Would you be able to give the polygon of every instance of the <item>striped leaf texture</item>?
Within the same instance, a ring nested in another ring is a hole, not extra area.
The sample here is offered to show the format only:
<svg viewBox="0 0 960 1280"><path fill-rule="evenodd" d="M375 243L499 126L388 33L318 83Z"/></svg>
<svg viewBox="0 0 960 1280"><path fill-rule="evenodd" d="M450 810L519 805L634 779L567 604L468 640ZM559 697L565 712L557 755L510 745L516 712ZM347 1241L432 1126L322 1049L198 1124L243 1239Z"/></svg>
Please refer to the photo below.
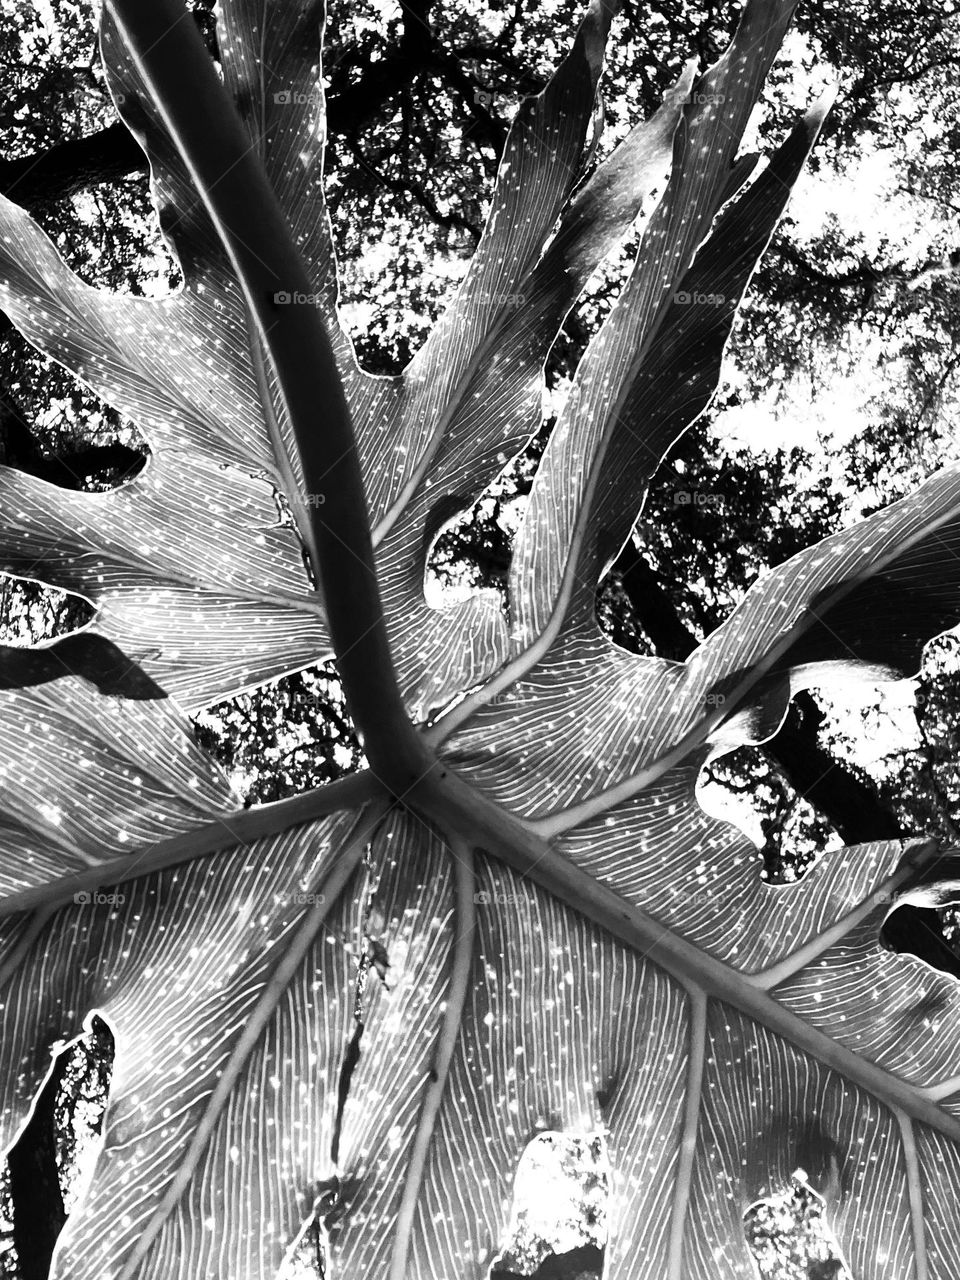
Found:
<svg viewBox="0 0 960 1280"><path fill-rule="evenodd" d="M0 467L0 546L6 571L83 594L97 609L88 629L33 649L0 648L0 1118L6 1150L24 1129L58 1047L103 1018L117 1045L102 1147L49 1266L62 1280L291 1280L299 1244L317 1227L325 1240L327 1279L483 1280L506 1241L515 1171L534 1134L605 1135L611 1169L604 1275L611 1280L739 1280L756 1275L743 1215L803 1168L855 1280L953 1280L960 1246L960 1007L955 979L881 945L881 924L897 902L953 900L957 866L932 842L881 842L828 853L795 885L766 884L754 845L699 802L696 780L706 760L775 732L796 689L909 677L928 639L960 621L960 471L943 470L910 496L767 573L685 664L628 654L602 635L593 613L597 582L632 530L663 452L710 403L735 312L820 130L827 103L815 104L764 164L737 151L793 12L788 0L748 0L729 50L701 75L691 62L660 108L597 164L598 84L614 6L592 0L569 54L543 92L521 104L509 133L484 235L457 294L402 377L365 374L338 319L336 268L322 185L321 11L312 0L224 0L217 9L223 81L284 210L315 293L274 305L319 307L331 339L355 430L397 683L437 771L433 789L393 795L370 771L292 801L246 810L194 741L187 712L323 658L330 650L321 590L307 569L306 515L325 495L308 489L278 375L158 97L108 15L102 49L117 108L148 154L159 223L184 272L181 291L162 301L108 295L78 281L24 211L0 200L0 304L29 339L137 425L151 448L147 468L111 493L74 493ZM620 297L586 351L537 472L513 556L506 612L491 592L439 610L424 600L425 555L441 522L478 495L539 426L544 359L567 311L642 214L641 246Z"/></svg>

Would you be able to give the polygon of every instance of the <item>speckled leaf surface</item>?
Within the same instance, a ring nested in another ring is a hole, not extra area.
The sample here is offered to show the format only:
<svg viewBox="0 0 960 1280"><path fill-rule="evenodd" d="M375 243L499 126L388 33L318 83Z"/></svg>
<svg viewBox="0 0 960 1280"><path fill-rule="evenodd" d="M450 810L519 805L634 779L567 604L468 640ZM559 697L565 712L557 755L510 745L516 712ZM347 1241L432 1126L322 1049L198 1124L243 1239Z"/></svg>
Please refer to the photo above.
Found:
<svg viewBox="0 0 960 1280"><path fill-rule="evenodd" d="M606 1132L613 1178L605 1274L613 1280L740 1280L755 1275L742 1214L801 1166L820 1195L855 1280L949 1280L960 1245L960 998L955 980L881 946L880 927L892 901L955 889L932 843L858 845L828 854L796 885L765 884L753 845L699 802L697 776L709 756L772 733L797 687L912 675L926 639L958 621L960 472L943 471L909 497L768 573L685 664L628 655L602 636L591 613L597 576L631 530L656 461L711 397L736 308L818 132L824 109L813 108L760 171L736 157L740 137L793 12L789 2L750 0L730 51L697 81L690 66L658 112L587 173L609 5L591 5L570 54L542 95L521 106L509 137L484 239L456 297L403 378L372 378L359 370L336 316L336 275L323 196L318 6L229 1L218 17L224 81L285 210L331 335L354 420L398 681L437 754L441 791L398 803L369 777L307 814L301 800L244 812L194 742L182 710L319 659L328 646L319 596L304 569L298 521L309 502L277 379L176 145L113 28L103 42L119 107L149 153L159 216L185 273L182 293L161 302L104 296L75 280L22 210L1 206L3 305L30 338L130 416L151 443L150 465L110 494L67 493L6 468L0 475L0 545L8 568L85 594L100 610L90 630L37 649L0 651L0 1120L7 1147L22 1128L56 1047L99 1012L117 1040L104 1144L81 1205L62 1233L51 1274L67 1280L248 1280L282 1276L298 1237L314 1217L325 1227L332 1276L397 1280L483 1280L504 1239L514 1170L531 1135ZM507 619L489 596L438 612L423 601L424 550L452 496L474 497L538 424L541 366L558 326L594 268L629 228L672 156L673 171L622 296L590 346L537 476L514 558ZM73 891L102 873L104 893Z"/></svg>
<svg viewBox="0 0 960 1280"><path fill-rule="evenodd" d="M185 715L116 646L96 636L78 634L41 649L27 650L0 646L0 882L4 895L87 870L129 851L130 856L217 814L235 811L239 800L220 773L194 744Z"/></svg>
<svg viewBox="0 0 960 1280"><path fill-rule="evenodd" d="M33 344L71 370L138 426L153 451L147 470L114 495L71 495L68 525L80 533L86 575L79 583L48 538L66 501L58 490L6 471L0 528L10 570L81 590L100 609L95 626L132 651L173 696L195 707L305 665L329 650L325 629L305 573L298 524L326 495L305 492L282 397L227 260L171 138L109 21L103 33L103 49L119 111L148 153L159 222L185 276L181 292L161 301L110 295L79 282L26 213L0 198L0 300ZM542 365L561 321L599 262L617 246L669 161L671 142L693 69L652 120L638 127L580 189L611 6L598 3L589 13L572 52L542 94L524 102L508 137L486 232L460 289L433 334L401 378L363 374L336 319L336 271L322 187L323 101L320 80L321 9L303 1L292 5L229 5L219 32L225 80L289 219L315 289L307 301L283 294L277 305L317 305L327 321L350 402L364 473L387 617L400 677L416 715L449 699L495 666L507 648L506 627L492 597L444 611L428 609L423 599L424 528L433 511L455 494L469 501L539 425ZM138 563L140 527L152 548L173 548L177 565ZM211 529L216 533L218 564L209 564Z"/></svg>

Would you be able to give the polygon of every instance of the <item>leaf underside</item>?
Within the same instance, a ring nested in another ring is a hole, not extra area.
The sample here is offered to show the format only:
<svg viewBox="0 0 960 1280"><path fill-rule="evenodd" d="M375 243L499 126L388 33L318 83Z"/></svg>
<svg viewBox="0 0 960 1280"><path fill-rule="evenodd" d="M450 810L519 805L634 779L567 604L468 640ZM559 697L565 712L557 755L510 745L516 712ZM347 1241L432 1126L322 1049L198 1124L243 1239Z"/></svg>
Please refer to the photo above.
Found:
<svg viewBox="0 0 960 1280"><path fill-rule="evenodd" d="M276 805L250 840L232 790L194 743L185 712L315 661L330 650L323 609L304 565L303 512L323 496L307 492L280 386L176 144L108 16L102 50L119 111L148 154L159 222L184 271L183 290L162 302L110 296L78 282L24 211L0 199L0 303L27 337L135 423L152 448L145 471L112 493L74 493L0 467L0 541L6 570L85 595L98 610L90 629L46 647L0 653L0 893L3 1142L14 1143L49 1067L51 1046L78 1034L95 1010L117 1039L105 1143L83 1203L62 1230L52 1276L151 1280L273 1276L323 1199L334 1275L480 1280L504 1242L513 1174L528 1139L544 1129L607 1133L613 1190L605 1274L630 1280L755 1276L742 1215L803 1168L857 1280L947 1280L960 1249L960 1008L953 979L879 945L888 903L923 879L935 892L937 851L927 844L877 843L834 852L792 887L763 884L754 846L697 802L697 773L710 754L771 735L798 687L911 675L926 640L960 619L960 473L944 470L911 496L764 575L725 624L683 664L626 654L602 636L592 612L596 582L630 532L662 454L709 404L737 306L815 140L825 107L813 107L760 172L736 158L740 139L792 16L792 2L749 0L729 51L698 79L690 66L660 109L591 170L590 136L612 6L592 2L570 53L542 94L521 104L504 151L486 232L457 295L402 377L364 374L338 321L336 271L323 187L318 5L224 0L219 15L223 79L283 205L333 342L357 435L396 674L410 712L453 775L544 850L536 860L379 798L310 819ZM508 619L490 595L435 610L422 597L426 544L454 495L478 494L539 426L543 362L567 310L642 212L645 234L623 293L586 352L536 475L511 566ZM226 834L212 853L189 843L214 823ZM116 892L72 896L101 869ZM178 864L136 871L177 843Z"/></svg>

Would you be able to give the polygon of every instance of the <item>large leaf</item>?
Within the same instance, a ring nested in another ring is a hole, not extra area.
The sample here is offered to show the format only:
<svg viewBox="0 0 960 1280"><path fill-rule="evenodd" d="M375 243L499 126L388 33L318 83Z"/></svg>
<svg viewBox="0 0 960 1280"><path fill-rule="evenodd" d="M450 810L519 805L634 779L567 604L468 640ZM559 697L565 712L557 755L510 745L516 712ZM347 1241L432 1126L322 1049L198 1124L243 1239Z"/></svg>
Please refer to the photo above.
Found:
<svg viewBox="0 0 960 1280"><path fill-rule="evenodd" d="M236 808L239 800L191 740L185 718L160 689L108 641L83 633L33 651L0 646L0 716L3 768L0 774L3 820L0 830L0 874L5 895L99 866L127 850L142 853L158 842ZM31 749L24 751L23 731L29 725Z"/></svg>
<svg viewBox="0 0 960 1280"><path fill-rule="evenodd" d="M49 486L7 473L2 511L7 564L13 571L82 590L100 609L95 626L134 652L167 690L195 707L315 660L325 650L325 632L304 571L295 524L327 495L304 491L296 449L275 380L227 260L140 74L108 24L102 40L119 109L149 154L159 220L185 273L181 293L160 302L109 295L78 282L24 211L0 198L0 300L28 338L137 423L155 453L151 466L113 498L118 517L100 495L73 495L68 523L81 534L86 575L71 574L51 548L47 532L63 523L64 496ZM438 614L423 602L424 523L439 502L485 485L539 424L541 369L559 324L599 261L616 246L665 166L690 71L654 119L634 130L572 201L591 120L610 6L599 1L591 9L574 49L542 95L523 104L508 137L485 237L445 318L402 378L362 375L335 317L336 282L328 222L320 186L322 97L318 64L319 18L313 2L274 8L263 22L254 6L231 6L223 35L225 76L288 215L335 343L354 416L395 651L414 703L439 702L495 665L507 641L496 606ZM139 528L149 530L148 548L170 548L179 564L143 564ZM209 530L218 530L219 564L209 563ZM103 555L113 573L101 578L90 555ZM270 560L266 594L252 585ZM472 643L453 643L468 625Z"/></svg>
<svg viewBox="0 0 960 1280"><path fill-rule="evenodd" d="M698 803L696 776L711 752L773 733L791 690L811 682L909 675L926 638L960 619L954 538L960 509L957 470L762 577L726 623L683 664L627 655L599 634L591 602L604 564L630 532L659 456L709 401L735 310L818 130L823 109L811 111L757 176L736 150L793 6L750 0L730 51L694 85L690 68L659 112L586 176L608 5L592 5L569 56L542 95L522 105L509 138L484 239L454 302L402 379L363 375L336 320L336 279L321 187L316 6L228 2L220 16L224 82L289 218L335 349L354 418L398 679L416 713L449 704L420 739L439 753L401 795L390 796L369 773L300 799L242 813L167 694L195 703L317 659L327 644L318 594L303 567L305 483L281 381L190 174L189 151L109 21L103 43L120 107L150 155L158 213L185 272L184 291L163 303L107 297L76 282L23 212L4 204L3 305L31 338L130 415L152 444L151 466L113 494L68 494L11 470L3 473L3 561L14 570L84 593L100 607L94 628L43 648L0 655L2 1025L4 1142L15 1140L48 1069L50 1047L78 1033L94 1009L114 1028L116 1052L104 1146L81 1208L67 1220L52 1275L184 1280L275 1277L314 1218L326 1225L334 1275L480 1280L504 1239L513 1175L528 1138L541 1130L607 1131L614 1176L606 1274L626 1280L754 1275L742 1214L801 1166L821 1195L856 1280L947 1280L960 1245L960 1005L954 980L882 947L878 933L891 899L953 894L932 843L862 845L827 855L795 886L765 884L750 842ZM489 598L434 613L421 594L426 545L455 500L473 498L537 424L541 363L559 324L596 265L629 227L672 153L673 170L624 292L589 349L537 476L512 569L509 626Z"/></svg>

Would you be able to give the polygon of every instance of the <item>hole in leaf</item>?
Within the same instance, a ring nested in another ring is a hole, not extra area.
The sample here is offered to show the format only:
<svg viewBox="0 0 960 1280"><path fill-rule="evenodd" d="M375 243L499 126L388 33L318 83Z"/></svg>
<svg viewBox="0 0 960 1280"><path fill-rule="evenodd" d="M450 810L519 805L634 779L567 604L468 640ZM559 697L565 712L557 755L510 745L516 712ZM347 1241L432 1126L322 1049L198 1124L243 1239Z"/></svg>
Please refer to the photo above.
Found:
<svg viewBox="0 0 960 1280"><path fill-rule="evenodd" d="M744 1216L745 1236L762 1280L852 1280L840 1254L839 1247L824 1218L824 1202L809 1185L804 1170L796 1170L789 1186L783 1193L755 1203Z"/></svg>
<svg viewBox="0 0 960 1280"><path fill-rule="evenodd" d="M194 725L198 743L226 770L247 804L266 803L302 793L364 767L365 758L345 704L340 677L332 662L288 675L222 703L211 705L195 716Z"/></svg>
<svg viewBox="0 0 960 1280"><path fill-rule="evenodd" d="M638 552L631 540L599 584L595 598L596 619L601 630L615 645L632 653L655 656L659 653L640 622L634 599L636 580L644 577L650 566ZM648 620L648 631L654 625Z"/></svg>
<svg viewBox="0 0 960 1280"><path fill-rule="evenodd" d="M26 647L52 640L80 630L92 620L96 612L94 606L82 596L34 581L0 574L0 644Z"/></svg>
<svg viewBox="0 0 960 1280"><path fill-rule="evenodd" d="M0 339L0 363L11 372L2 382L3 403L0 407L0 462L68 491L106 492L133 480L147 464L150 450L138 428L52 360L29 347L25 339L15 332Z"/></svg>
<svg viewBox="0 0 960 1280"><path fill-rule="evenodd" d="M102 1145L103 1126L114 1059L114 1037L107 1023L95 1013L86 1020L86 1032L57 1051L49 1072L36 1097L28 1120L8 1153L4 1173L4 1218L9 1217L11 1227L7 1253L15 1262L17 1280L47 1280L52 1257L63 1223L79 1204Z"/></svg>
<svg viewBox="0 0 960 1280"><path fill-rule="evenodd" d="M944 940L954 953L960 956L960 908L956 905L951 905L936 910Z"/></svg>
<svg viewBox="0 0 960 1280"><path fill-rule="evenodd" d="M275 1280L332 1280L332 1272L329 1265L328 1236L316 1208L287 1253Z"/></svg>
<svg viewBox="0 0 960 1280"><path fill-rule="evenodd" d="M944 973L960 978L960 936L957 907L939 909L907 903L892 911L884 921L880 933L881 945L896 953L912 955Z"/></svg>
<svg viewBox="0 0 960 1280"><path fill-rule="evenodd" d="M958 766L958 713L960 709L960 636L954 631L942 635L929 642L924 651L923 662L917 680L908 684L912 691L912 713L918 736L917 744L907 743L893 762L889 787L891 803L895 804L903 825L908 831L952 840L953 829L960 815L960 770Z"/></svg>
<svg viewBox="0 0 960 1280"><path fill-rule="evenodd" d="M529 1142L520 1159L515 1176L512 1210L505 1245L490 1267L489 1280L601 1280L608 1229L607 1212L610 1190L610 1166L603 1134L576 1136L550 1132L538 1134Z"/></svg>
<svg viewBox="0 0 960 1280"><path fill-rule="evenodd" d="M357 1178L341 1178L336 1175L314 1184L314 1199L312 1208L296 1237L287 1250L275 1280L334 1280L335 1273L333 1256L338 1238L348 1216L352 1204L360 1192L361 1180Z"/></svg>
<svg viewBox="0 0 960 1280"><path fill-rule="evenodd" d="M425 597L430 607L443 608L485 589L497 591L505 601L513 544L535 473L553 425L550 420L544 422L519 455L511 460L504 455L499 456L505 466L474 503L451 496L447 509L441 501L434 508L435 526L429 531L424 582Z"/></svg>
<svg viewBox="0 0 960 1280"><path fill-rule="evenodd" d="M699 800L705 811L738 827L758 846L762 860L761 877L771 884L787 885L801 880L829 849L841 847L843 843L830 822L792 784L785 770L764 750L746 745L705 764L697 784Z"/></svg>
<svg viewBox="0 0 960 1280"><path fill-rule="evenodd" d="M426 600L432 607L440 608L454 604L484 589L495 589L503 596L506 590L515 526L513 517L520 504L517 498L511 501L486 495L465 511L460 511L452 520L443 523L429 553L424 586Z"/></svg>

